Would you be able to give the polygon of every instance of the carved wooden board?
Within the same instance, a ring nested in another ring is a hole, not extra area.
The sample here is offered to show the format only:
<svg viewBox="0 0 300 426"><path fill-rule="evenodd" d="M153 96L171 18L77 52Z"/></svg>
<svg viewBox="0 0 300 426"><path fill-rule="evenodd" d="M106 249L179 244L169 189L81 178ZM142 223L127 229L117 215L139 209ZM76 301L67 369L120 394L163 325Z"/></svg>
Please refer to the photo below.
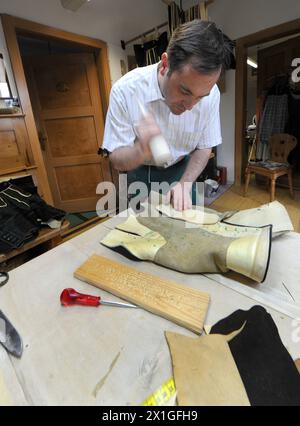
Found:
<svg viewBox="0 0 300 426"><path fill-rule="evenodd" d="M195 332L201 334L205 317L209 303L209 294L201 292L185 286L180 285L173 281L162 279L156 276L144 273L97 255L93 255L80 267L75 271L74 276L79 279L111 293L135 304L153 313L163 317Z"/></svg>

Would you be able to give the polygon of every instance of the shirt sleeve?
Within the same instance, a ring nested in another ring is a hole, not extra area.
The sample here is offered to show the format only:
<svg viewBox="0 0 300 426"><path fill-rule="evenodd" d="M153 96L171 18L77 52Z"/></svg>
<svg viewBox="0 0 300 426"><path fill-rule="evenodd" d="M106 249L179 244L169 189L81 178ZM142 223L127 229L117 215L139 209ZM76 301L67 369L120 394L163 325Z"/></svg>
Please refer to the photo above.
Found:
<svg viewBox="0 0 300 426"><path fill-rule="evenodd" d="M221 144L222 142L221 130L220 117L220 91L216 85L212 94L212 98L209 107L209 111L206 124L198 144L197 143L196 149L202 149L211 148Z"/></svg>
<svg viewBox="0 0 300 426"><path fill-rule="evenodd" d="M102 147L110 152L122 147L133 146L136 138L132 121L130 117L124 96L118 87L113 87L110 94L109 107L106 118L103 142Z"/></svg>

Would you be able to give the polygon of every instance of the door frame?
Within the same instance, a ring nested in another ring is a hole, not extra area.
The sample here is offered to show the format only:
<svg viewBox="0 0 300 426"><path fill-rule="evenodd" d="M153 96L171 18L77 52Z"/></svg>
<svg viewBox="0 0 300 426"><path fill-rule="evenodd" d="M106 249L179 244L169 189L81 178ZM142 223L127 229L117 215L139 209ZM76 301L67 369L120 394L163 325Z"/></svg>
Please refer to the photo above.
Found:
<svg viewBox="0 0 300 426"><path fill-rule="evenodd" d="M243 155L244 141L244 133L246 126L247 85L247 49L252 46L268 42L280 38L292 35L296 33L300 33L300 19L296 19L273 27L268 28L236 40L236 60L235 97L235 185L241 185L245 168L245 159Z"/></svg>
<svg viewBox="0 0 300 426"><path fill-rule="evenodd" d="M1 19L12 68L23 114L34 159L37 170L37 178L40 196L41 194L47 203L53 204L53 200L39 139L32 108L21 55L17 38L18 34L28 34L45 38L71 42L96 49L98 54L95 61L97 70L104 120L107 112L111 87L111 79L109 65L107 44L100 40L77 34L12 16L5 14L1 14Z"/></svg>

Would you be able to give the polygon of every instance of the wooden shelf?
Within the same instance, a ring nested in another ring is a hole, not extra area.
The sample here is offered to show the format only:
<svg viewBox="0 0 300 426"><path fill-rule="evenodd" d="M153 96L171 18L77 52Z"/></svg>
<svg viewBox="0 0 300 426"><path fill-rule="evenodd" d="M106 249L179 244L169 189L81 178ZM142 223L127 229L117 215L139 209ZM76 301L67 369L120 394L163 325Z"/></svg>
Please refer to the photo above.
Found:
<svg viewBox="0 0 300 426"><path fill-rule="evenodd" d="M21 113L17 113L15 114L0 114L0 118L12 118L25 117L25 114Z"/></svg>
<svg viewBox="0 0 300 426"><path fill-rule="evenodd" d="M0 177L3 176L8 176L11 174L24 172L24 173L28 172L30 175L30 171L33 170L37 169L37 167L35 166L31 166L19 165L21 166L17 166L6 169L0 170Z"/></svg>
<svg viewBox="0 0 300 426"><path fill-rule="evenodd" d="M69 227L70 223L65 220L59 229L43 228L39 233L37 237L33 240L28 242L18 249L13 250L8 253L4 254L0 254L0 264L18 255L19 255L36 246L48 242L53 243L53 248L57 243L61 242L61 236L62 232L66 230Z"/></svg>

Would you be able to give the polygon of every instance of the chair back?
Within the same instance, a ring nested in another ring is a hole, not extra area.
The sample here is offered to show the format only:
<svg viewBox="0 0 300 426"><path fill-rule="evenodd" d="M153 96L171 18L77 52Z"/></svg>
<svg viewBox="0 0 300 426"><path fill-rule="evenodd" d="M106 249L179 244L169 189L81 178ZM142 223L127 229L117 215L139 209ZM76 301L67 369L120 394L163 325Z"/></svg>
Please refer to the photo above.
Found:
<svg viewBox="0 0 300 426"><path fill-rule="evenodd" d="M291 151L296 147L297 143L297 138L291 135L287 134L276 134L272 136L269 141L271 161L282 163L288 163L288 157Z"/></svg>

